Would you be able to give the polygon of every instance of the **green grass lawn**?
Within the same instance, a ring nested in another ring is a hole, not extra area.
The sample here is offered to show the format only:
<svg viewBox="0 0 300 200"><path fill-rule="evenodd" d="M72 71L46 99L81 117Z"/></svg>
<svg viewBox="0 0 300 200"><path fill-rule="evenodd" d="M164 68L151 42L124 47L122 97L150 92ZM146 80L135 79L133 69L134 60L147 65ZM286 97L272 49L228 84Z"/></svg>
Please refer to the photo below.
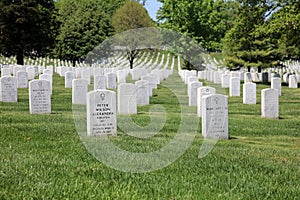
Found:
<svg viewBox="0 0 300 200"><path fill-rule="evenodd" d="M213 150L205 158L197 159L202 142L200 119L196 117L196 107L187 107L186 87L175 73L160 85L150 100L151 104L161 104L166 110L166 123L160 132L152 138L146 139L136 139L119 130L118 135L111 138L112 142L121 148L135 152L150 152L158 149L165 145L173 139L179 126L182 114L199 125L190 129L197 132L192 144L182 156L170 165L162 169L146 173L132 173L115 170L96 160L86 149L77 132L72 113L71 90L64 88L64 79L55 75L53 80L52 115L29 115L28 89L18 89L18 103L0 103L0 199L250 199L300 199L300 89L290 89L285 86L280 99L280 119L276 120L261 118L260 109L260 91L270 86L257 84L257 105L242 105L242 97L229 97L229 132L231 139L227 141L218 141ZM146 125L149 121L148 111L151 106L141 106L138 115L132 117L137 124ZM177 98L170 89L171 84L178 93Z"/></svg>

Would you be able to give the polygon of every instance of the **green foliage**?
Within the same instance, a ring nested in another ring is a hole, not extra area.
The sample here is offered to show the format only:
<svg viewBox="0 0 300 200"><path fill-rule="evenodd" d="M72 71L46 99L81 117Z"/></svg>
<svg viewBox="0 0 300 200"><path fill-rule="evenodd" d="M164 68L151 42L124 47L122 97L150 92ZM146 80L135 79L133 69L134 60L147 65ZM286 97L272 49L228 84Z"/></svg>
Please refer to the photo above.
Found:
<svg viewBox="0 0 300 200"><path fill-rule="evenodd" d="M112 18L112 23L114 28L117 33L121 33L120 35L116 37L116 38L122 47L125 47L128 60L130 64L130 68L132 69L134 60L138 55L140 48L149 46L154 41L153 38L154 34L151 31L155 29L149 29L150 34L147 34L147 30L141 28L149 27L153 27L155 25L146 10L141 4L136 1L127 1L123 6L118 9ZM143 33L141 36L140 31L134 29L141 29ZM123 31L133 30L126 33L122 33ZM150 35L148 39L145 34Z"/></svg>
<svg viewBox="0 0 300 200"><path fill-rule="evenodd" d="M59 11L58 20L61 24L59 30L59 34L57 37L56 45L54 51L54 55L59 58L73 61L74 64L76 60L77 61L82 60L86 57L87 53L91 51L98 45L104 41L107 37L111 35L113 30L108 16L100 5L96 1L92 0L79 1L73 0L65 0L60 2L59 6Z"/></svg>
<svg viewBox="0 0 300 200"><path fill-rule="evenodd" d="M15 1L1 0L0 3L0 51L3 55L8 56L14 55L17 56L17 64L23 64L23 56L43 56L50 51L53 45L55 34L55 23L54 16L55 10L53 0L31 0Z"/></svg>
<svg viewBox="0 0 300 200"><path fill-rule="evenodd" d="M233 28L227 33L224 39L224 46L223 51L225 55L226 65L233 70L241 67L256 68L260 71L264 68L272 67L277 65L279 61L289 58L290 59L299 59L299 26L295 25L299 23L300 18L299 11L299 4L295 1L285 1L283 3L279 1L271 2L263 0L256 0L248 1L240 0L240 5L238 9L238 16Z"/></svg>
<svg viewBox="0 0 300 200"><path fill-rule="evenodd" d="M164 3L160 11L159 9L158 16L162 27L178 31L187 34L192 37L196 39L203 47L211 51L220 50L221 48L221 40L224 36L227 31L232 27L233 21L235 15L232 11L235 6L234 2L230 1L216 0L218 1L210 0L193 1L185 0L181 1L167 0L160 1Z"/></svg>
<svg viewBox="0 0 300 200"><path fill-rule="evenodd" d="M112 23L115 30L118 33L132 29L136 29L146 27L152 27L155 25L154 24L146 10L142 5L135 1L127 1L123 6L118 9L117 10L112 19Z"/></svg>

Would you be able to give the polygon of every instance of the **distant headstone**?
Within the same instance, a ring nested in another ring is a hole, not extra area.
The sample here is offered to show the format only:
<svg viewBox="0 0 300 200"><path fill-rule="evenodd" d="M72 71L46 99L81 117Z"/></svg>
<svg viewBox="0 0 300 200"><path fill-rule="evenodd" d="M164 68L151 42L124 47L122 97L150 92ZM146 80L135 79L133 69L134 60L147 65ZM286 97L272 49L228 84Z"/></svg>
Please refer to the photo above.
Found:
<svg viewBox="0 0 300 200"><path fill-rule="evenodd" d="M121 114L136 114L137 112L137 101L136 97L137 87L135 84L129 83L123 83L118 86L118 113Z"/></svg>
<svg viewBox="0 0 300 200"><path fill-rule="evenodd" d="M288 79L289 79L289 88L298 88L298 83L297 79L295 75L290 75Z"/></svg>
<svg viewBox="0 0 300 200"><path fill-rule="evenodd" d="M30 114L50 114L51 112L51 99L50 82L45 80L33 80L29 82L29 100Z"/></svg>
<svg viewBox="0 0 300 200"><path fill-rule="evenodd" d="M273 89L277 89L278 91L278 95L281 96L281 86L282 88L281 83L281 78L275 77L276 78L272 78L271 81L271 88Z"/></svg>
<svg viewBox="0 0 300 200"><path fill-rule="evenodd" d="M230 82L229 95L232 96L240 96L240 78L236 77L232 77L230 78Z"/></svg>
<svg viewBox="0 0 300 200"><path fill-rule="evenodd" d="M87 94L87 135L90 136L95 136L114 135L117 133L117 129L116 106L116 93L112 91L106 90L94 90L96 91L92 91Z"/></svg>
<svg viewBox="0 0 300 200"><path fill-rule="evenodd" d="M28 88L28 73L25 71L18 71L17 74L17 88Z"/></svg>
<svg viewBox="0 0 300 200"><path fill-rule="evenodd" d="M190 92L189 97L189 106L197 106L197 89L201 87L202 87L202 83L197 81L189 83Z"/></svg>
<svg viewBox="0 0 300 200"><path fill-rule="evenodd" d="M53 78L51 74L40 74L39 76L39 80L45 80L50 82L50 89L52 95L52 86Z"/></svg>
<svg viewBox="0 0 300 200"><path fill-rule="evenodd" d="M262 117L269 118L278 118L279 116L279 99L278 90L276 89L269 88L267 89L263 89L261 92L261 107Z"/></svg>
<svg viewBox="0 0 300 200"><path fill-rule="evenodd" d="M252 77L250 72L246 72L245 74L244 72L244 83L251 82L252 82Z"/></svg>
<svg viewBox="0 0 300 200"><path fill-rule="evenodd" d="M95 76L94 77L94 90L101 89L106 89L106 76L102 75L97 75Z"/></svg>
<svg viewBox="0 0 300 200"><path fill-rule="evenodd" d="M268 84L269 80L268 82L268 75L269 77L268 72L263 72L262 75L262 83L264 84Z"/></svg>
<svg viewBox="0 0 300 200"><path fill-rule="evenodd" d="M202 134L204 138L219 139L229 139L228 130L228 97L224 95L218 94L213 94L211 95L207 95L202 98L202 103L201 107L203 108L202 111Z"/></svg>
<svg viewBox="0 0 300 200"><path fill-rule="evenodd" d="M17 102L18 97L17 84L17 79L14 77L9 76L5 76L0 78L0 101L5 102Z"/></svg>
<svg viewBox="0 0 300 200"><path fill-rule="evenodd" d="M136 81L135 84L137 87L136 93L137 105L148 105L149 103L149 88L148 81L144 81L140 80L142 81Z"/></svg>
<svg viewBox="0 0 300 200"><path fill-rule="evenodd" d="M35 76L35 71L34 67L30 66L26 69L26 70L28 74L28 80L33 80Z"/></svg>
<svg viewBox="0 0 300 200"><path fill-rule="evenodd" d="M198 117L202 117L202 110L201 106L202 102L202 98L206 95L207 95L215 94L216 93L216 89L215 88L206 86L207 87L201 87L197 89L197 113Z"/></svg>
<svg viewBox="0 0 300 200"><path fill-rule="evenodd" d="M89 68L85 68L81 69L81 78L87 80L89 85L90 83L90 81L91 73Z"/></svg>
<svg viewBox="0 0 300 200"><path fill-rule="evenodd" d="M2 68L1 71L1 77L7 76L11 76L11 69L9 68Z"/></svg>
<svg viewBox="0 0 300 200"><path fill-rule="evenodd" d="M253 72L255 73L251 73L252 77L252 81L255 82L260 82L259 75L257 72Z"/></svg>
<svg viewBox="0 0 300 200"><path fill-rule="evenodd" d="M72 104L78 104L85 105L87 101L87 96L86 96L88 92L88 81L84 79L73 79L72 84Z"/></svg>
<svg viewBox="0 0 300 200"><path fill-rule="evenodd" d="M118 70L117 73L117 80L119 84L122 83L126 83L126 79L127 75L126 71L120 70Z"/></svg>
<svg viewBox="0 0 300 200"><path fill-rule="evenodd" d="M243 84L243 103L246 104L256 104L256 84L254 83L248 82Z"/></svg>
<svg viewBox="0 0 300 200"><path fill-rule="evenodd" d="M115 73L107 73L106 76L106 80L107 82L106 87L109 89L115 89L117 88L117 84L116 75Z"/></svg>
<svg viewBox="0 0 300 200"><path fill-rule="evenodd" d="M75 72L69 71L65 73L65 88L72 88L72 82L75 78Z"/></svg>
<svg viewBox="0 0 300 200"><path fill-rule="evenodd" d="M221 76L220 72L216 71L214 73L214 83L219 84L221 84Z"/></svg>
<svg viewBox="0 0 300 200"><path fill-rule="evenodd" d="M227 74L222 74L221 79L221 87L224 88L229 88L229 77L231 77Z"/></svg>

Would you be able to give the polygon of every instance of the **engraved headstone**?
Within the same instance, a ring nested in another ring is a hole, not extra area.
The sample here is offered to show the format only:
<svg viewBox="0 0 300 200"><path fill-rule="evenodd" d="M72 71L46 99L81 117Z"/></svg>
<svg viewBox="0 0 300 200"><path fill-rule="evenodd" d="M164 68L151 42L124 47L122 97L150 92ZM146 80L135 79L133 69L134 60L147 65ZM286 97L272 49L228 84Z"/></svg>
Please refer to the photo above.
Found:
<svg viewBox="0 0 300 200"><path fill-rule="evenodd" d="M261 107L262 117L269 118L278 118L279 116L279 99L278 90L276 89L269 88L267 89L263 89L261 92Z"/></svg>
<svg viewBox="0 0 300 200"><path fill-rule="evenodd" d="M136 97L137 87L135 84L129 83L123 83L119 85L118 86L118 113L121 114L136 114L137 112L137 101Z"/></svg>
<svg viewBox="0 0 300 200"><path fill-rule="evenodd" d="M73 79L72 84L72 104L78 104L85 105L87 101L87 97L86 96L88 92L88 81L84 79Z"/></svg>
<svg viewBox="0 0 300 200"><path fill-rule="evenodd" d="M1 71L1 77L7 76L11 76L11 69L9 68L2 68Z"/></svg>
<svg viewBox="0 0 300 200"><path fill-rule="evenodd" d="M33 80L29 82L29 100L30 114L50 114L51 112L51 99L50 82L45 80Z"/></svg>
<svg viewBox="0 0 300 200"><path fill-rule="evenodd" d="M202 130L202 134L204 138L219 139L229 139L228 130L228 97L224 95L218 94L214 94L210 95L207 95L202 98Z"/></svg>
<svg viewBox="0 0 300 200"><path fill-rule="evenodd" d="M201 106L202 102L202 98L206 95L214 94L216 93L216 89L215 88L206 86L207 87L201 87L197 89L197 113L198 117L202 117L202 110Z"/></svg>
<svg viewBox="0 0 300 200"><path fill-rule="evenodd" d="M112 91L106 90L94 90L96 91L92 91L87 94L87 136L92 136L115 135L117 133L117 129L116 106L116 93Z"/></svg>
<svg viewBox="0 0 300 200"><path fill-rule="evenodd" d="M256 104L256 84L254 83L248 82L243 84L243 103L246 104Z"/></svg>
<svg viewBox="0 0 300 200"><path fill-rule="evenodd" d="M18 96L17 85L17 81L16 77L6 76L0 78L0 101L5 102L17 102Z"/></svg>

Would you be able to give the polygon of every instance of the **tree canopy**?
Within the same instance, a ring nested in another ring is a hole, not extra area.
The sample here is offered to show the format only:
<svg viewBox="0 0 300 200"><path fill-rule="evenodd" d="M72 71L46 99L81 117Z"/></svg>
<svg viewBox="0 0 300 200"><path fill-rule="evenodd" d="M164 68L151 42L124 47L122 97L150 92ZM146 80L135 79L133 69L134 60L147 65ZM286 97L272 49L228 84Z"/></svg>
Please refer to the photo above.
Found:
<svg viewBox="0 0 300 200"><path fill-rule="evenodd" d="M23 64L23 59L24 55L29 56L43 56L53 48L56 27L54 17L55 11L54 2L51 0L27 0L17 1L1 0L0 3L0 52L6 56L16 56L18 64Z"/></svg>
<svg viewBox="0 0 300 200"><path fill-rule="evenodd" d="M252 67L257 67L259 72L264 68L275 66L282 60L291 58L295 59L299 58L299 42L300 36L299 19L299 2L295 1L281 1L253 0L239 0L238 15L237 19L233 27L226 35L224 41L224 47L223 51L225 55L226 65L231 69L243 67L248 67L248 71Z"/></svg>
<svg viewBox="0 0 300 200"><path fill-rule="evenodd" d="M112 18L112 23L114 28L117 33L121 33L125 31L143 28L146 27L152 27L155 25L145 8L141 4L136 1L127 1L123 6L118 9ZM130 64L130 68L133 68L133 63L135 58L136 58L141 47L141 40L143 40L143 46L148 46L147 41L147 37L142 37L138 30L132 31L128 34L124 33L125 34L120 34L119 41L123 47L125 47L128 60ZM152 32L149 28L149 32L152 33ZM149 34L152 35L154 34Z"/></svg>
<svg viewBox="0 0 300 200"><path fill-rule="evenodd" d="M93 50L96 46L103 42L106 38L112 34L113 30L109 17L105 12L100 4L93 0L78 1L74 0L65 0L60 2L59 9L59 14L57 19L60 23L59 34L56 40L56 45L54 51L54 55L59 58L73 61L73 65L77 61L83 60L89 52Z"/></svg>

